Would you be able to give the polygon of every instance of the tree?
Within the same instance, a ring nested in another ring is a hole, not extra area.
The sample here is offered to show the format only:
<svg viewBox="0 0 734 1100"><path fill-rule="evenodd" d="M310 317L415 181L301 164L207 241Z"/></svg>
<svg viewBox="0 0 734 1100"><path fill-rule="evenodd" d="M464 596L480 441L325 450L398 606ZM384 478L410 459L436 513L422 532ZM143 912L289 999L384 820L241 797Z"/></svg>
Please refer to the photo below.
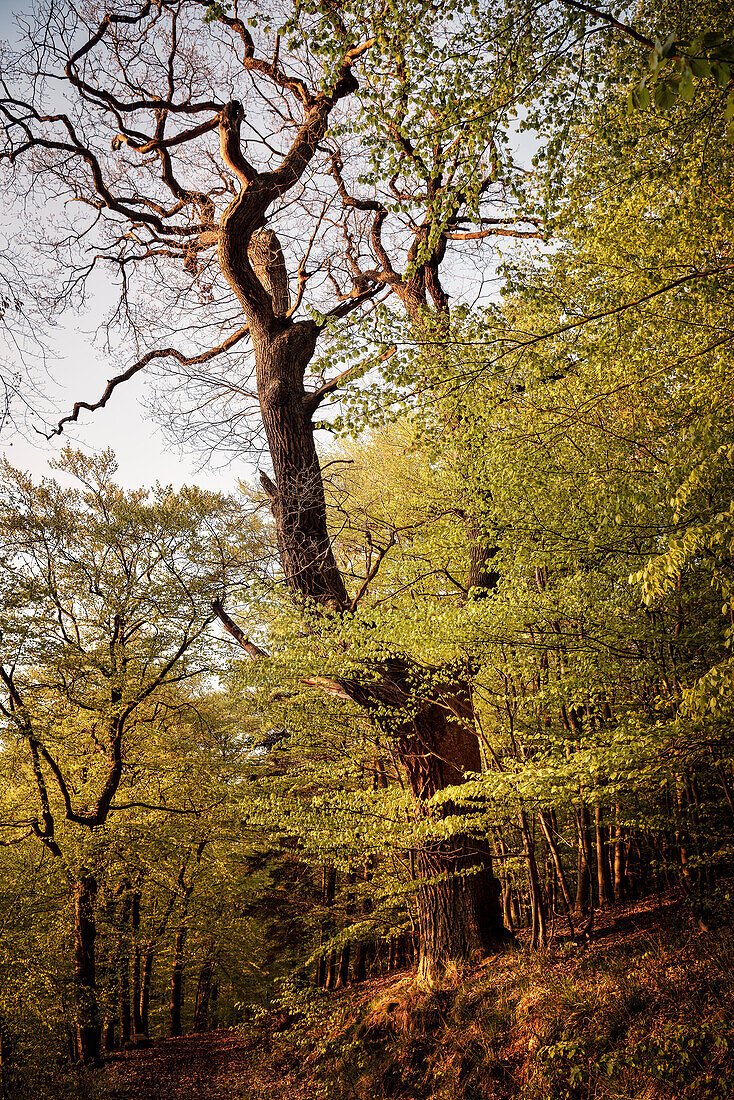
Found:
<svg viewBox="0 0 734 1100"><path fill-rule="evenodd" d="M491 731L494 757L482 781L465 788L466 801L488 797L487 825L496 825L490 808L505 805L538 815L549 849L562 813L578 837L580 910L593 904L592 864L596 853L599 900L678 881L689 894L709 889L717 871L727 868L731 832L730 649L731 451L731 330L728 305L732 274L731 150L726 141L728 96L712 85L700 85L691 101L627 114L621 97L592 95L579 124L567 135L574 157L557 158L548 173L556 200L554 249L542 259L513 269L504 303L466 323L462 368L446 364L434 376L435 391L445 393L441 416L428 412L421 432L442 446L446 402L455 401L457 465L500 577L493 600L476 605L471 624L446 625L448 631L472 641L477 707ZM618 91L626 85L628 57L622 51ZM589 812L593 803L597 853L592 852ZM684 32L696 34L695 12L689 12ZM724 29L731 13L710 13Z"/></svg>
<svg viewBox="0 0 734 1100"><path fill-rule="evenodd" d="M310 5L242 16L198 1L113 9L100 20L71 4L45 11L29 32L44 57L38 72L30 72L21 54L6 59L2 101L7 159L19 180L27 166L41 192L48 186L76 199L70 226L55 238L55 260L64 274L57 301L72 301L97 265L110 264L123 291L115 323L154 345L111 382L99 403L78 403L71 418L105 403L117 384L159 359L171 358L186 370L218 360L227 371L249 339L254 359L255 392L244 386L247 402L257 398L275 478L262 480L272 502L280 563L286 582L299 601L313 601L329 615L347 612L353 603L332 551L313 421L317 409L339 386L370 368L358 353L335 375L313 359L319 339L384 292L395 295L424 341L447 329L450 300L439 275L450 242L508 236L539 238L542 230L517 209L518 180L504 127L516 105L515 83L525 81L525 95L544 66L522 35L513 36L514 11L491 8L474 19L469 5L456 4L437 21L433 9L411 2L390 10ZM419 671L395 653L369 682L341 687L370 712L408 710L392 731L417 802L481 766L469 690L455 669L421 684ZM423 852L421 973L428 982L448 958L485 951L504 939L489 851L436 843ZM305 216L309 243L299 260L293 298L283 249L274 230L290 235ZM73 110L56 105L42 70L59 78ZM189 348L160 346L168 330L189 332ZM373 184L365 193L357 180L366 166ZM311 316L302 309L307 289L314 291ZM220 333L217 346L201 346L212 329ZM235 434L244 409L224 425ZM484 575L478 559L468 588ZM377 344L377 362L391 353ZM477 55L492 59L477 69Z"/></svg>
<svg viewBox="0 0 734 1100"><path fill-rule="evenodd" d="M105 833L110 816L141 802L138 792L127 793L127 777L145 764L147 740L182 708L174 688L213 673L212 603L240 576L241 557L230 540L239 517L227 499L195 490L123 493L112 481L116 467L111 453L90 459L66 450L58 468L80 487L65 489L50 479L37 484L5 463L2 518L0 525L3 604L0 714L5 738L4 766L17 769L33 792L31 804L16 786L3 824L7 844L35 842L60 865L73 906L77 1055L86 1061L98 1058L101 1023L97 1005L95 963L96 900L105 864ZM149 808L166 808L165 786L156 785ZM196 802L176 812L198 814Z"/></svg>

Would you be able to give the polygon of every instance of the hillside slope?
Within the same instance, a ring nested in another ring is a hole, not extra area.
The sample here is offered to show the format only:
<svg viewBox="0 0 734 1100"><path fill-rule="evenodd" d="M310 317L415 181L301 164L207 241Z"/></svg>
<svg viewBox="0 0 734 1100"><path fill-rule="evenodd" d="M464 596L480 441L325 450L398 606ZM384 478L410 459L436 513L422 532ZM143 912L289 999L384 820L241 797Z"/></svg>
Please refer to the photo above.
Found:
<svg viewBox="0 0 734 1100"><path fill-rule="evenodd" d="M513 951L448 978L442 987L429 993L416 989L410 973L396 973L332 995L291 992L289 1005L245 1029L157 1042L151 1049L126 1053L104 1068L97 1083L111 1100L344 1100L569 1100L594 1097L598 1100L723 1100L731 1096L734 1077L734 936L728 926L705 932L689 919L681 931L681 903L676 897L639 904L607 919L587 945L561 940L545 955Z"/></svg>

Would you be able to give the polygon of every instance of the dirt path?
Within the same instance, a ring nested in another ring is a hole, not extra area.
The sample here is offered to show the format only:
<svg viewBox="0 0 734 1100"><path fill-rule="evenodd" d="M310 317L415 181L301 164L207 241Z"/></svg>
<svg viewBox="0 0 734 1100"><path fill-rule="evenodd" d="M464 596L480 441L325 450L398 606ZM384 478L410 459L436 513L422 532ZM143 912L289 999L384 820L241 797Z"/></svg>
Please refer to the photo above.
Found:
<svg viewBox="0 0 734 1100"><path fill-rule="evenodd" d="M235 1032L221 1031L199 1035L190 1035L180 1038L160 1040L148 1049L125 1052L115 1056L105 1070L105 1083L110 1100L255 1100L259 1095L251 1086L250 1061L254 1052L252 1041ZM269 1100L278 1100L271 1091Z"/></svg>

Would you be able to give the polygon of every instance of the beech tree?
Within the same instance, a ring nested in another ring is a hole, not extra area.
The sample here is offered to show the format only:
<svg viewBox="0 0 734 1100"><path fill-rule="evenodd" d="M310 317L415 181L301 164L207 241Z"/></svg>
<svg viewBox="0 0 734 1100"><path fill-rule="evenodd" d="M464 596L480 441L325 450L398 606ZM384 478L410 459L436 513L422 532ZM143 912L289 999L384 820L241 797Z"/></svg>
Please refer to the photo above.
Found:
<svg viewBox="0 0 734 1100"><path fill-rule="evenodd" d="M228 546L233 514L227 499L195 490L175 494L160 488L150 502L144 492L125 494L111 482L115 467L111 453L90 460L67 450L59 466L81 486L67 490L49 479L38 485L5 463L0 566L3 599L0 715L2 719L8 802L2 825L3 845L35 843L58 864L67 883L73 910L77 1056L92 1061L99 1055L101 1021L97 1007L95 967L95 910L106 825L110 816L141 802L140 791L128 792L126 777L145 766L145 746L151 730L160 730L182 704L174 688L213 670L212 603L236 577L239 558ZM152 784L152 807L166 807L165 784ZM198 813L195 800L181 812Z"/></svg>

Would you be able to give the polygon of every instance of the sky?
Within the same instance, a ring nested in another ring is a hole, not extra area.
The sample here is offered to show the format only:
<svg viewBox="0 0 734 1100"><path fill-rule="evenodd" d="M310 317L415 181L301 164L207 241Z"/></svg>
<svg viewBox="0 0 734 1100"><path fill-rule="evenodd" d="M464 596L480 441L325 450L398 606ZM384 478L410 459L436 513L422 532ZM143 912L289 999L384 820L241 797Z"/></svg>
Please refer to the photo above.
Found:
<svg viewBox="0 0 734 1100"><path fill-rule="evenodd" d="M246 459L218 469L202 467L202 459L182 453L167 442L149 414L146 401L147 384L143 374L118 388L106 408L93 414L82 413L79 424L72 426L59 438L49 443L33 429L42 426L40 419L33 419L21 436L0 435L0 449L14 467L30 471L35 477L55 476L48 464L68 442L86 452L113 448L119 464L118 481L129 488L160 482L178 487L185 483L226 491L235 489L238 479L251 479L255 472ZM108 378L118 373L121 367L103 357L93 345L94 316L69 318L53 344L42 383L46 406L49 401L60 417L69 412L76 400L96 401L103 391ZM12 14L28 6L21 0L0 0L0 39L12 40L14 34ZM22 372L23 362L12 365ZM0 210L0 232L2 236L2 214Z"/></svg>
<svg viewBox="0 0 734 1100"><path fill-rule="evenodd" d="M256 475L255 458L246 454L230 465L207 465L205 456L197 456L171 445L151 416L149 410L150 384L143 371L133 380L117 388L106 408L93 413L82 412L78 423L67 426L62 436L48 442L33 428L43 426L38 417L21 436L9 437L7 431L0 433L0 453L4 453L13 466L29 471L37 477L53 474L48 465L68 442L85 451L113 448L119 465L118 481L131 488L160 482L178 487L186 483L227 492L235 488L239 480L251 481ZM51 424L70 412L76 401L97 401L109 380L129 364L107 360L94 345L94 332L103 312L99 309L77 319L66 316L64 326L57 331L47 362L47 373L42 380L43 409L51 411ZM31 0L0 0L0 39L14 39L12 12L29 8ZM0 208L0 242L17 231L18 223L6 215L3 234L3 214ZM12 367L22 373L25 364L18 362ZM483 265L478 274L488 274Z"/></svg>

